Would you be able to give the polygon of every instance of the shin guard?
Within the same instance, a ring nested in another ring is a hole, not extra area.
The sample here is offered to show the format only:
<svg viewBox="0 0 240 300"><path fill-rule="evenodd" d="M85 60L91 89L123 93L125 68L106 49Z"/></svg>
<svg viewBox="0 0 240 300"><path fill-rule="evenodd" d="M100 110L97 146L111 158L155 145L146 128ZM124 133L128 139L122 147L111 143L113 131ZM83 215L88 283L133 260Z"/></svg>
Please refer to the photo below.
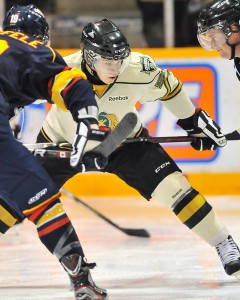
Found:
<svg viewBox="0 0 240 300"><path fill-rule="evenodd" d="M28 217L37 227L38 234L40 239L50 252L56 256L60 260L63 256L74 253L78 253L83 257L85 257L76 233L67 215L64 210L63 206L59 199L57 199L43 206L38 208L31 213Z"/></svg>

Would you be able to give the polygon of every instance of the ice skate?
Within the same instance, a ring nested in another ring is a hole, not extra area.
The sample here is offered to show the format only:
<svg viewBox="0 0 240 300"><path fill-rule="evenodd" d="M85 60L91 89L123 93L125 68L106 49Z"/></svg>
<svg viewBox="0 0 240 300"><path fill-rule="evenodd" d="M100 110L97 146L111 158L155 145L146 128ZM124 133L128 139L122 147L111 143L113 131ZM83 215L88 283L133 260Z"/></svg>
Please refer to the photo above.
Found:
<svg viewBox="0 0 240 300"><path fill-rule="evenodd" d="M240 280L240 252L238 247L234 240L233 240L231 236L228 236L228 238L217 245L216 248L218 254L221 260L224 267L225 271L228 275L233 275L238 279Z"/></svg>
<svg viewBox="0 0 240 300"><path fill-rule="evenodd" d="M101 288L97 287L93 281L89 270L94 268L97 265L94 263L86 263L80 255L76 254L72 254L62 258L61 263L68 274L70 278L71 284L74 291L76 300L108 300L108 295L106 290Z"/></svg>

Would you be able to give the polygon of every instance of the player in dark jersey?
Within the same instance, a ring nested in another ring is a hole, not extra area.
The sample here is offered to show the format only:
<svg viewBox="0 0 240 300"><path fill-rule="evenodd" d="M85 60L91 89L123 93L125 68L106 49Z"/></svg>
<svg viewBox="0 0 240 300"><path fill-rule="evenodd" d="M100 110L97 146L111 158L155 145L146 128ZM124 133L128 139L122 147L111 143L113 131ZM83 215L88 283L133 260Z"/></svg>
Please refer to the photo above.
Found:
<svg viewBox="0 0 240 300"><path fill-rule="evenodd" d="M69 110L73 118L78 124L75 136L75 146L71 156L71 165L81 170L89 165L82 165L85 156L92 168L95 162L90 159L100 162L105 166L106 162L99 156L94 156L91 151L84 154L84 148L88 141L96 145L95 138L91 132L92 128L98 129L97 120L98 108L91 86L83 72L76 68L70 69L59 54L54 50L46 45L49 38L49 28L44 16L40 10L32 4L28 6L14 6L7 12L3 25L3 30L0 34L0 164L0 233L4 234L17 220L25 217L35 224L40 240L52 254L56 256L69 276L75 292L75 299L107 299L107 292L103 289L97 287L92 280L89 269L93 268L95 264L87 263L84 253L76 233L60 201L60 192L41 165L24 146L13 137L8 118L14 109L28 105L38 99L45 99L50 103L55 103L64 110Z"/></svg>
<svg viewBox="0 0 240 300"><path fill-rule="evenodd" d="M217 0L210 4L200 12L198 22L197 20L198 30L197 34L200 45L206 50L215 50L219 53L222 58L227 59L234 59L236 70L236 74L239 80L240 80L240 13L240 0Z"/></svg>

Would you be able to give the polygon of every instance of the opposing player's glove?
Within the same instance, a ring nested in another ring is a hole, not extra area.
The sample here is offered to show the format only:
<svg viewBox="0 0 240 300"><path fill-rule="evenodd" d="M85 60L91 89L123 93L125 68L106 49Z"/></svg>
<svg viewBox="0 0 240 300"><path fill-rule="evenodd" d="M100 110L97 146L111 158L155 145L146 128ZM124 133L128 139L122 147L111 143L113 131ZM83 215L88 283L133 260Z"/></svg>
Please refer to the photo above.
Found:
<svg viewBox="0 0 240 300"><path fill-rule="evenodd" d="M202 151L203 150L215 150L219 147L222 147L226 145L227 141L226 137L222 133L220 128L215 121L211 119L207 112L199 108L197 108L194 114L190 117L186 119L178 119L177 124L183 129L191 136L199 136L204 138L199 138L192 142L191 141L191 146L196 150Z"/></svg>
<svg viewBox="0 0 240 300"><path fill-rule="evenodd" d="M91 171L95 171L103 169L108 163L108 159L92 151L91 150L101 143L107 136L110 131L109 127L101 127L101 129L91 129L91 126L87 119L83 119L83 120L79 122L77 127L76 134L73 144L72 143L73 149L70 159L70 166L77 168L81 172Z"/></svg>

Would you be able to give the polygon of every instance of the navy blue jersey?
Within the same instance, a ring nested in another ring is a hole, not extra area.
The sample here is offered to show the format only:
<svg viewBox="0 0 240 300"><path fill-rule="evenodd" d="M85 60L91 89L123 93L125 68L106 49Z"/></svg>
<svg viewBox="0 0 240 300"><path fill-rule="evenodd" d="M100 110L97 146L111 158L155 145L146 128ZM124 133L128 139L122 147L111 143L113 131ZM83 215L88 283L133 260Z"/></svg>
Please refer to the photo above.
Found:
<svg viewBox="0 0 240 300"><path fill-rule="evenodd" d="M21 32L7 31L2 31L0 35L0 111L9 114L9 107L14 110L14 107L23 107L30 104L38 99L45 99L51 103L55 103L64 110L70 110L76 120L77 116L77 111L81 108L94 105L97 106L94 93L90 84L86 79L85 73L76 68L72 69L68 67L61 56L54 50L50 47L46 46L41 42Z"/></svg>

